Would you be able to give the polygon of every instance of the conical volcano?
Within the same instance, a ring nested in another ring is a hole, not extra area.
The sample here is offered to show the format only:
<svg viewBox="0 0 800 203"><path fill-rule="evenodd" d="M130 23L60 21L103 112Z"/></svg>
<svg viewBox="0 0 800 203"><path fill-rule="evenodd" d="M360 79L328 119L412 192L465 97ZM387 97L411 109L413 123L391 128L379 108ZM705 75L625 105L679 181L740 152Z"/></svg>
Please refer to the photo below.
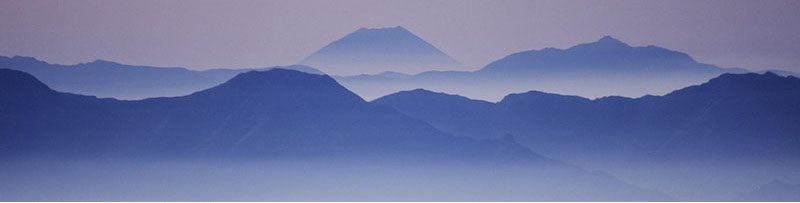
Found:
<svg viewBox="0 0 800 203"><path fill-rule="evenodd" d="M346 36L327 45L299 63L317 68L327 73L337 75L349 75L371 73L377 73L388 71L407 73L417 73L430 70L452 69L461 66L458 62L401 26L390 28L378 28L374 29L362 28Z"/></svg>

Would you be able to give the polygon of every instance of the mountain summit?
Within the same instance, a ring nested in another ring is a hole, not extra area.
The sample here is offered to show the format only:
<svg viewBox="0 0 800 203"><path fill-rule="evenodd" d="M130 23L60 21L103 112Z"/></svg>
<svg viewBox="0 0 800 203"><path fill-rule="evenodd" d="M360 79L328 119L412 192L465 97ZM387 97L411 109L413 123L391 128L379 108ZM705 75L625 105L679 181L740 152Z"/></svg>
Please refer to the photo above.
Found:
<svg viewBox="0 0 800 203"><path fill-rule="evenodd" d="M339 75L348 75L366 73L377 73L387 71L407 73L416 73L435 69L452 68L460 66L458 62L401 26L389 28L362 28L348 35L327 45L299 63L322 69L327 73Z"/></svg>
<svg viewBox="0 0 800 203"><path fill-rule="evenodd" d="M358 105L362 105L366 103L363 99L340 85L332 78L326 75L312 74L298 71L279 68L275 68L264 71L251 71L239 74L223 84L195 93L191 96L201 97L212 100L250 100L256 102L296 106L299 105L313 103L314 107L322 106L327 107L342 107Z"/></svg>
<svg viewBox="0 0 800 203"><path fill-rule="evenodd" d="M581 44L565 49L556 49L552 48L540 50L532 50L516 53L491 63L478 72L484 73L507 74L514 75L524 73L559 75L564 74L568 75L592 73L597 74L611 74L615 75L624 74L647 75L711 73L703 76L704 80L724 72L717 67L710 65L698 63L687 54L655 46L633 47L610 36L605 36L594 42Z"/></svg>
<svg viewBox="0 0 800 203"><path fill-rule="evenodd" d="M608 35L607 35L605 36L604 36L599 40L596 42L594 43L612 44L623 44L627 46L628 45L619 40Z"/></svg>

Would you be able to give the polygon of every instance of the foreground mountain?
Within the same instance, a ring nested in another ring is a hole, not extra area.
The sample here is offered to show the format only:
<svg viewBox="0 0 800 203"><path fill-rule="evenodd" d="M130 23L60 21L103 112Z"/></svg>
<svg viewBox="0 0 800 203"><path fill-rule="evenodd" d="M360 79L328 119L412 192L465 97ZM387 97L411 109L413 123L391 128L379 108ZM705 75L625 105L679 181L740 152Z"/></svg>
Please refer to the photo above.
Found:
<svg viewBox="0 0 800 203"><path fill-rule="evenodd" d="M422 90L401 92L374 100L373 104L392 107L414 117L430 123L442 130L456 134L482 138L512 135L530 146L559 158L566 153L577 153L582 157L603 152L621 152L625 150L637 150L651 155L722 158L762 158L767 155L776 157L795 158L800 152L800 144L796 132L800 132L800 79L792 76L783 77L772 73L750 74L725 74L700 85L678 90L664 96L648 96L639 98L607 97L592 100L576 96L567 96L533 91L509 95L497 103L492 103Z"/></svg>
<svg viewBox="0 0 800 203"><path fill-rule="evenodd" d="M222 84L187 96L129 101L91 97L53 91L29 74L0 68L0 157L6 165L0 166L0 200L179 200L210 199L202 191L227 191L231 196L211 198L224 200L517 200L669 200L665 195L632 186L602 173L593 173L540 156L510 139L479 140L453 136L390 108L371 105L327 76L280 69L242 73ZM345 191L332 192L331 188L349 188ZM33 193L25 188L40 188Z"/></svg>
<svg viewBox="0 0 800 203"><path fill-rule="evenodd" d="M783 77L772 73L724 74L703 84L684 88L662 96L647 96L639 98L611 97L592 99L533 91L508 95L500 102L492 103L422 90L400 92L372 101L376 105L393 107L412 117L423 120L446 132L477 138L498 138L511 136L517 141L543 154L585 167L609 172L631 182L659 189L684 200L729 200L752 187L751 183L786 176L798 178L795 172L800 166L800 111L800 79L792 76Z"/></svg>
<svg viewBox="0 0 800 203"><path fill-rule="evenodd" d="M700 83L724 73L742 73L747 71L743 69L723 68L697 62L686 54L655 46L639 47L630 46L608 35L595 42L577 45L566 49L547 48L542 50L533 50L515 53L493 62L475 72L453 71L433 71L402 77L388 77L380 75L341 77L336 78L343 85L369 100L399 91L420 88L463 95L472 98L493 101L498 101L510 93L527 91L533 89L549 92L595 98L611 95L637 97L649 94L654 95L662 95L676 89Z"/></svg>
<svg viewBox="0 0 800 203"><path fill-rule="evenodd" d="M217 85L231 78L237 74L253 70L267 70L275 67L250 69L214 69L203 71L195 71L182 68L158 67L127 65L109 61L97 60L93 62L70 65L51 64L29 57L10 57L0 56L0 68L5 68L23 71L32 74L54 89L60 91L103 97L111 97L119 99L137 99L168 96L181 96ZM323 74L320 71L306 66L295 65L281 68L297 70L310 73Z"/></svg>
<svg viewBox="0 0 800 203"><path fill-rule="evenodd" d="M425 71L440 69L448 69L460 67L460 64L432 45L400 26L390 28L378 28L372 29L362 28L348 35L325 46L299 63L322 69L327 73L339 75L351 75L368 73L372 74L387 71L410 73L417 73Z"/></svg>
<svg viewBox="0 0 800 203"><path fill-rule="evenodd" d="M1 120L3 154L80 153L103 155L123 154L127 156L136 155L159 155L163 154L194 156L225 155L245 156L316 155L358 155L384 157L399 156L417 156L413 153L427 154L426 157L451 156L476 158L544 160L526 149L507 142L482 142L449 136L424 123L407 117L389 108L372 106L356 95L339 85L330 77L280 69L264 72L253 71L241 74L218 86L183 97L149 99L138 101L122 101L54 92L31 76L20 72L3 69L0 104Z"/></svg>

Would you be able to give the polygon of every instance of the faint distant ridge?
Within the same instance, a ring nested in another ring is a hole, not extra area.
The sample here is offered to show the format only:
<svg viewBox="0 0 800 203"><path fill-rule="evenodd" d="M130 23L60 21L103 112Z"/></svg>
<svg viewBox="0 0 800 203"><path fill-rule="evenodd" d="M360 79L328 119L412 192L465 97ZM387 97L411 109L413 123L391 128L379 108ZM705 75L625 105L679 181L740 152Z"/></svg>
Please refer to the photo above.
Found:
<svg viewBox="0 0 800 203"><path fill-rule="evenodd" d="M220 84L237 74L253 70L266 70L274 68L290 69L315 74L326 74L316 69L302 65L281 66L258 68L234 69L214 69L199 71L178 67L157 67L137 65L130 65L104 60L96 60L91 62L72 65L51 64L31 57L16 56L12 57L0 56L0 68L5 68L24 71L34 76L55 90L86 95L94 95L100 97L111 97L119 99L141 99L150 97L181 96Z"/></svg>
<svg viewBox="0 0 800 203"><path fill-rule="evenodd" d="M566 49L550 48L531 50L514 53L490 63L478 71L429 71L404 77L387 77L383 75L364 75L336 78L345 86L368 100L399 91L420 88L466 96L472 98L497 101L507 94L528 91L533 89L548 92L594 98L612 95L631 97L639 97L645 95L662 95L679 88L698 84L724 73L745 73L750 71L739 68L722 68L714 65L701 63L684 53L656 46L632 46L610 36L604 36L595 41L576 45Z"/></svg>
<svg viewBox="0 0 800 203"><path fill-rule="evenodd" d="M593 73L613 73L619 71L626 73L649 73L686 71L691 72L720 72L721 68L712 65L698 63L687 54L656 46L634 47L610 36L605 36L594 42L581 44L565 49L548 48L540 50L530 50L512 54L489 64L477 72L491 73L525 72L530 73L549 73L553 74L574 72ZM732 72L743 72L738 69Z"/></svg>
<svg viewBox="0 0 800 203"><path fill-rule="evenodd" d="M318 68L328 73L339 75L349 75L365 73L377 73L387 71L410 73L417 73L432 70L460 67L460 63L419 37L415 35L402 26L387 28L361 28L325 46L299 63Z"/></svg>

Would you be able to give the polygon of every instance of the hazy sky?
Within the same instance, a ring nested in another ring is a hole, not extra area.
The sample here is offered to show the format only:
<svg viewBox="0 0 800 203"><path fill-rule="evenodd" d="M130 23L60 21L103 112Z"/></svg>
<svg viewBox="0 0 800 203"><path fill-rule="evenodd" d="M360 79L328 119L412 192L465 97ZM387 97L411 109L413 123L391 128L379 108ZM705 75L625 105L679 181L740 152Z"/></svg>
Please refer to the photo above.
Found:
<svg viewBox="0 0 800 203"><path fill-rule="evenodd" d="M755 70L768 69L782 69L800 72L800 1L519 1L214 1L16 1L2 0L0 4L0 55L17 55L32 56L53 63L72 64L100 59L117 61L122 63L161 66L181 66L194 69L248 67L294 64L326 44L362 27L384 27L403 26L467 66L464 70L473 70L511 53L548 47L565 48L580 43L594 41L607 34L633 45L655 45L686 52L699 61L727 67L736 66Z"/></svg>

